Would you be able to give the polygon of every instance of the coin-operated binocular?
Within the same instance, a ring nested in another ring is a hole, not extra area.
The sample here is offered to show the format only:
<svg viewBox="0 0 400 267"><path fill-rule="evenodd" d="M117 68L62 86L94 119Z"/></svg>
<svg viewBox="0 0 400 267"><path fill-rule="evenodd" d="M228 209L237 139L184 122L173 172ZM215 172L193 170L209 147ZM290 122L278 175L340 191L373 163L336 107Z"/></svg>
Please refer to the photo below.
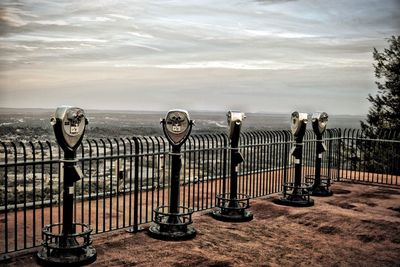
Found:
<svg viewBox="0 0 400 267"><path fill-rule="evenodd" d="M302 183L302 164L303 142L303 138L305 134L307 122L308 122L308 113L300 113L296 111L292 113L291 118L291 130L295 140L295 146L291 149L290 153L294 158L295 168L295 172L294 183L290 182L285 182L283 186L283 197L274 200L275 203L278 204L290 206L296 206L301 207L310 206L314 205L314 201L310 197L309 187L307 183Z"/></svg>
<svg viewBox="0 0 400 267"><path fill-rule="evenodd" d="M165 118L161 120L164 133L169 142L172 147L172 152L169 154L171 158L171 168L169 206L161 206L154 209L154 218L149 228L148 234L156 239L169 240L185 240L193 238L196 234L196 230L191 226L193 210L187 207L179 206L180 186L181 152L181 147L185 142L189 136L194 123L190 118L188 112L184 110L176 109L168 111Z"/></svg>
<svg viewBox="0 0 400 267"><path fill-rule="evenodd" d="M89 264L95 261L97 255L96 251L92 246L92 240L90 236L92 231L89 225L82 223L73 222L73 207L74 183L83 178L82 170L77 166L76 151L80 144L83 138L86 126L88 122L85 116L84 111L80 108L68 106L62 106L57 108L54 117L51 118L51 123L58 143L64 152L64 158L60 160L63 164L63 219L62 223L53 224L45 226L42 231L44 239L42 248L37 254L38 263L44 266L80 266Z"/></svg>
<svg viewBox="0 0 400 267"><path fill-rule="evenodd" d="M237 187L238 165L244 161L244 160L238 148L240 133L245 114L238 111L229 111L227 114L227 121L229 126L230 150L231 154L230 183L230 192L217 195L216 198L216 205L218 209L214 211L212 215L215 219L223 221L243 222L253 220L253 214L247 210L250 206L249 202L250 196L238 193Z"/></svg>
<svg viewBox="0 0 400 267"><path fill-rule="evenodd" d="M314 113L312 117L312 124L313 130L316 136L316 152L315 175L307 175L305 178L308 183L312 184L312 195L317 196L330 196L334 193L329 189L330 185L330 177L321 175L321 171L322 153L327 150L322 137L324 132L325 132L328 120L328 114L324 112L321 113Z"/></svg>

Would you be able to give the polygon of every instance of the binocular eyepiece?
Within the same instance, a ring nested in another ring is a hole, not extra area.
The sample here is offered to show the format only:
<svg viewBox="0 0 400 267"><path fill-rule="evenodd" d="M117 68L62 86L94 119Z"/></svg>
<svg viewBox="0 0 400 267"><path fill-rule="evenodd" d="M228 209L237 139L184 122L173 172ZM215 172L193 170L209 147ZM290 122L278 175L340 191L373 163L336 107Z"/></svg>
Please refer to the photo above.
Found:
<svg viewBox="0 0 400 267"><path fill-rule="evenodd" d="M189 113L185 110L178 109L174 109L168 111L165 118L161 120L162 126L163 124L163 129L164 133L171 145L175 146L179 146L183 144L188 137L194 124L194 123L190 118Z"/></svg>
<svg viewBox="0 0 400 267"><path fill-rule="evenodd" d="M82 109L78 108L75 110L71 110L68 112L67 113L67 119L73 124L80 124L82 120L84 117L84 111Z"/></svg>
<svg viewBox="0 0 400 267"><path fill-rule="evenodd" d="M292 113L291 118L291 130L293 135L296 136L303 136L305 132L306 128L306 125L308 121L308 114L306 113L300 113L296 111Z"/></svg>
<svg viewBox="0 0 400 267"><path fill-rule="evenodd" d="M306 127L307 121L308 123L308 114L306 113L300 113L296 111L292 113L291 118L291 130L294 136L297 136L304 135ZM311 120L314 133L318 136L322 136L322 135L326 129L326 128L328 121L328 114L325 112L320 112L322 113L316 112L318 113L313 113Z"/></svg>
<svg viewBox="0 0 400 267"><path fill-rule="evenodd" d="M314 113L312 116L312 126L315 134L323 136L322 135L326 129L328 121L328 114L325 112L321 112L323 113Z"/></svg>
<svg viewBox="0 0 400 267"><path fill-rule="evenodd" d="M75 151L80 144L84 135L86 125L88 124L88 120L86 119L85 114L83 109L77 107L67 106L62 106L57 108L55 114L51 119L51 123L53 127L57 141L61 148L65 151Z"/></svg>
<svg viewBox="0 0 400 267"><path fill-rule="evenodd" d="M235 135L239 135L242 122L246 118L245 114L239 111L228 111L226 115L227 115L227 120L229 128L229 136L231 140L234 136ZM239 131L237 134L236 131Z"/></svg>

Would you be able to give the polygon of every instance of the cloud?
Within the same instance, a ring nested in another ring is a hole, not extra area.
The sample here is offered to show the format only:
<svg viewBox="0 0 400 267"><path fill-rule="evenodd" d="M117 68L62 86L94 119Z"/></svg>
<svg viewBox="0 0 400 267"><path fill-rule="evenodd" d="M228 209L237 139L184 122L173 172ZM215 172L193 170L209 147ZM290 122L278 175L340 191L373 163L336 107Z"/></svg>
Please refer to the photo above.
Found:
<svg viewBox="0 0 400 267"><path fill-rule="evenodd" d="M126 20L130 20L135 18L119 14L107 14L110 16L116 18Z"/></svg>
<svg viewBox="0 0 400 267"><path fill-rule="evenodd" d="M60 37L56 36L52 37L50 36L32 35L24 34L18 34L20 35L15 35L8 37L0 37L0 41L4 41L25 42L42 42L46 43L61 42L79 42L98 43L106 43L109 41L102 39L91 38L79 37Z"/></svg>
<svg viewBox="0 0 400 267"><path fill-rule="evenodd" d="M80 21L89 22L113 22L117 20L111 18L105 17L80 17L79 19Z"/></svg>
<svg viewBox="0 0 400 267"><path fill-rule="evenodd" d="M329 99L331 107L340 111L351 110L359 114L359 104L351 104L352 100L363 99L375 89L371 53L374 46L381 50L386 44L384 38L399 33L400 8L398 0L308 1L251 0L157 1L103 0L95 1L62 1L42 0L38 2L25 0L3 0L0 4L0 43L1 50L0 59L0 95L6 90L11 91L21 85L20 81L28 77L32 79L23 84L25 88L53 90L64 87L77 95L89 89L93 95L102 94L105 102L93 103L102 106L108 105L107 99L113 95L115 88L122 86L121 91L137 90L135 97L148 94L142 104L148 106L155 95L166 95L177 90L186 97L188 104L201 108L201 101L193 101L203 97L205 107L214 100L215 106L245 100L247 105L259 110L280 108L280 98L293 96L293 91L304 96L305 105L310 105L325 97ZM87 82L88 77L105 79L97 82ZM242 94L239 98L229 97L231 92ZM64 86L66 77L71 77L68 88ZM52 83L54 75L59 78L59 83ZM297 97L287 102L291 105L297 101ZM40 62L40 68L31 67ZM50 101L43 96L42 102ZM39 81L36 77L45 77Z"/></svg>
<svg viewBox="0 0 400 267"><path fill-rule="evenodd" d="M80 43L80 46L85 47L94 48L98 46L92 45L94 44Z"/></svg>
<svg viewBox="0 0 400 267"><path fill-rule="evenodd" d="M281 4L285 2L289 2L296 1L298 0L254 0L257 2L261 4Z"/></svg>
<svg viewBox="0 0 400 267"><path fill-rule="evenodd" d="M129 34L134 36L136 37L145 38L149 38L153 39L155 37L149 34L136 32L129 32Z"/></svg>
<svg viewBox="0 0 400 267"><path fill-rule="evenodd" d="M155 66L159 68L174 69L225 69L248 70L266 70L289 69L296 69L299 67L292 65L282 64L278 64L272 61L265 60L263 61L212 61L190 62L175 64L171 64L159 65Z"/></svg>
<svg viewBox="0 0 400 267"><path fill-rule="evenodd" d="M24 49L28 51L33 51L39 48L35 46L19 45L15 45L15 48L20 48Z"/></svg>
<svg viewBox="0 0 400 267"><path fill-rule="evenodd" d="M297 32L282 31L260 30L244 30L242 34L245 36L252 37L268 37L273 38L275 37L280 38L295 39L314 38L319 37L319 35L307 33Z"/></svg>
<svg viewBox="0 0 400 267"><path fill-rule="evenodd" d="M36 20L38 21L33 21L33 23L34 23L42 25L50 25L65 26L70 24L63 20Z"/></svg>
<svg viewBox="0 0 400 267"><path fill-rule="evenodd" d="M22 10L15 8L11 8L5 7L7 8L0 8L0 25L5 24L12 27L20 27L28 24L30 22L25 20L20 16L25 12L22 12Z"/></svg>
<svg viewBox="0 0 400 267"><path fill-rule="evenodd" d="M70 47L47 47L44 49L51 50L73 50L76 48Z"/></svg>
<svg viewBox="0 0 400 267"><path fill-rule="evenodd" d="M302 70L311 69L332 68L336 68L365 67L370 61L363 59L333 58L326 57L316 58L314 57L307 60L287 62L272 60L242 60L220 61L209 61L187 62L172 64L160 64L156 65L135 63L117 63L112 66L119 68L152 68L185 70L198 69L221 69L244 70Z"/></svg>
<svg viewBox="0 0 400 267"><path fill-rule="evenodd" d="M142 48L145 48L150 50L159 52L163 51L163 50L156 47L151 46L143 44L135 43L129 43L130 47L131 46Z"/></svg>

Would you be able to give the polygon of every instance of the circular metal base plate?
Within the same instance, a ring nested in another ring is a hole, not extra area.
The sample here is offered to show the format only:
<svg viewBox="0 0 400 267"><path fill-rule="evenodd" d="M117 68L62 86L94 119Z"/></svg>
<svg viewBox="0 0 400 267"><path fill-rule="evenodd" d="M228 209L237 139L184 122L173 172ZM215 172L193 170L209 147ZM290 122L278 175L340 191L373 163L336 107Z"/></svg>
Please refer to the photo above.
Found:
<svg viewBox="0 0 400 267"><path fill-rule="evenodd" d="M222 214L220 209L213 211L212 216L214 219L227 222L247 222L252 220L253 219L253 215L252 213L248 211L244 211L244 214L240 213L235 214L231 212L230 214Z"/></svg>
<svg viewBox="0 0 400 267"><path fill-rule="evenodd" d="M312 199L306 200L298 198L299 199L293 199L281 198L277 198L279 199L275 199L272 201L276 204L288 206L301 207L306 207L313 206L314 204L314 200Z"/></svg>
<svg viewBox="0 0 400 267"><path fill-rule="evenodd" d="M195 229L191 226L187 226L185 231L160 231L160 225L157 224L153 222L150 226L147 232L150 237L161 240L172 241L176 241L187 240L191 239L195 237L197 233Z"/></svg>
<svg viewBox="0 0 400 267"><path fill-rule="evenodd" d="M312 189L312 194L310 195L315 196L319 196L323 197L332 196L333 194L333 192L329 189L324 188L326 187L317 187Z"/></svg>
<svg viewBox="0 0 400 267"><path fill-rule="evenodd" d="M11 257L5 254L1 255L0 256L0 264L8 263L11 262Z"/></svg>
<svg viewBox="0 0 400 267"><path fill-rule="evenodd" d="M78 252L64 252L63 254L59 253L52 255L47 256L47 251L42 248L36 255L36 260L39 265L46 266L81 266L90 264L97 260L97 254L96 249L90 246Z"/></svg>

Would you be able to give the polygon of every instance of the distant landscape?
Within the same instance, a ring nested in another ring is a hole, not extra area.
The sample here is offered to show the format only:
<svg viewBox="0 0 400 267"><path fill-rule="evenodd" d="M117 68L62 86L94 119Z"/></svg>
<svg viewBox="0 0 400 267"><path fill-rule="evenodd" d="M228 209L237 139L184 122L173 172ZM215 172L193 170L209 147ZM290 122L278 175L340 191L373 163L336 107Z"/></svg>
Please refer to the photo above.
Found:
<svg viewBox="0 0 400 267"><path fill-rule="evenodd" d="M138 135L161 135L162 131L159 123L161 118L165 116L165 112L133 111L111 111L85 110L89 123L86 134L86 138L124 137ZM22 109L0 108L0 141L19 141L50 140L54 138L53 132L50 123L50 119L55 110L45 109ZM260 130L269 130L290 129L290 114L246 113L246 117L243 127L243 131ZM191 119L195 120L195 126L192 133L208 133L223 132L227 131L226 112L190 111ZM329 120L328 128L360 128L360 120L364 120L366 116L340 115L330 115Z"/></svg>

